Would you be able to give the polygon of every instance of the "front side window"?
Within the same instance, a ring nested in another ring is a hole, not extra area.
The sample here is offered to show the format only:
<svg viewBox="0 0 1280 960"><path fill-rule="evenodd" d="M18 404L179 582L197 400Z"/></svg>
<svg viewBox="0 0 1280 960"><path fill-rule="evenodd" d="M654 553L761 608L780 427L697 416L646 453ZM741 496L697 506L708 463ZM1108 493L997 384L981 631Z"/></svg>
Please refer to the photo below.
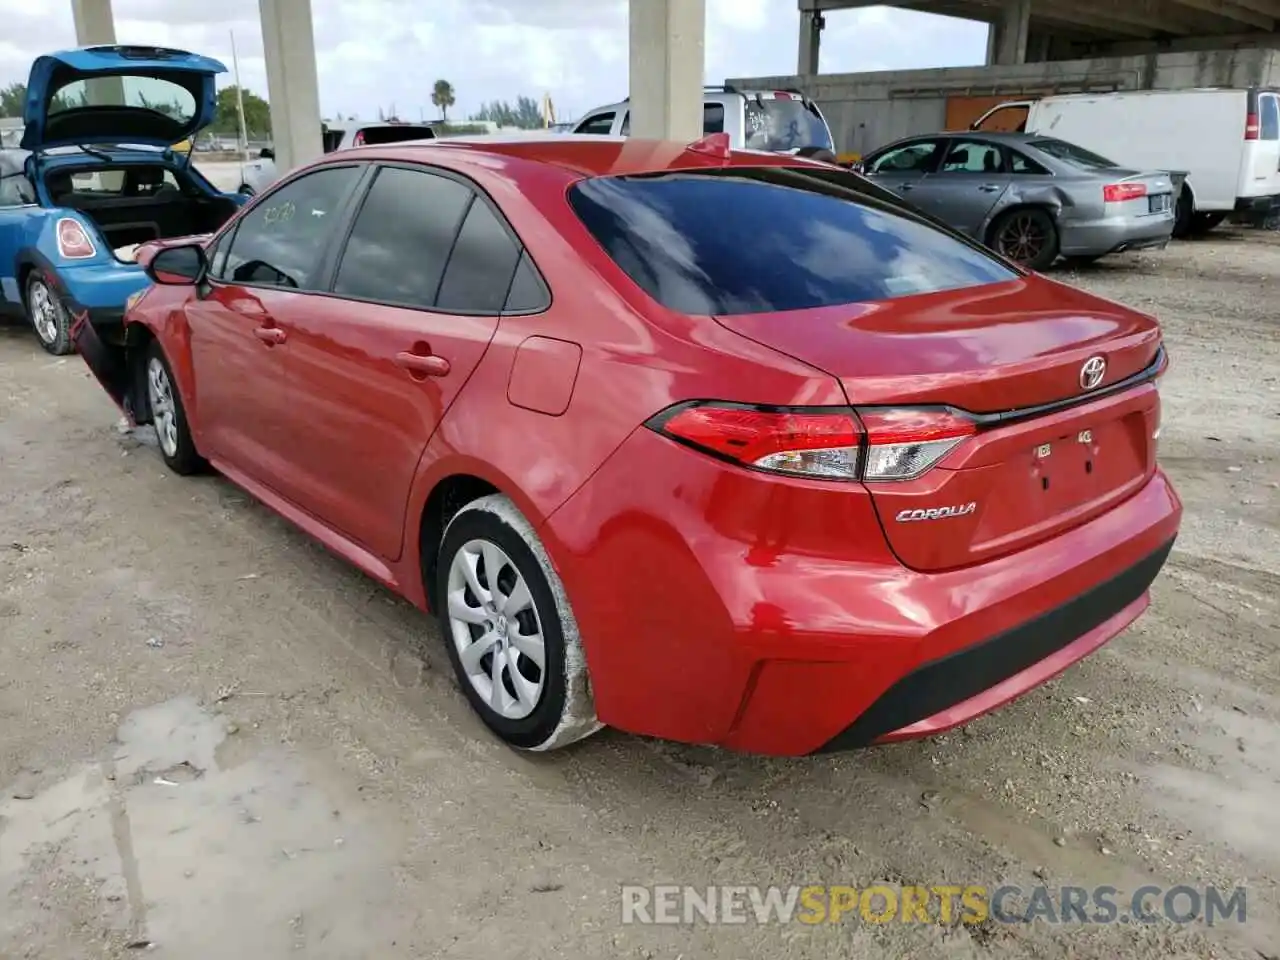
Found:
<svg viewBox="0 0 1280 960"><path fill-rule="evenodd" d="M1003 164L1000 147L990 144L961 140L953 141L939 172L943 173L966 173L991 174L1001 172Z"/></svg>
<svg viewBox="0 0 1280 960"><path fill-rule="evenodd" d="M612 127L616 114L610 110L610 112L597 114L589 118L581 124L575 132L580 134L599 135L607 135L611 133Z"/></svg>
<svg viewBox="0 0 1280 960"><path fill-rule="evenodd" d="M579 218L623 271L653 299L672 310L691 315L723 315L790 311L878 300L1007 281L1019 275L977 247L917 219L908 209L880 199L883 192L850 173L824 172L822 179L777 166L655 176L600 178L582 181L570 190L570 201Z"/></svg>
<svg viewBox="0 0 1280 960"><path fill-rule="evenodd" d="M940 145L938 141L920 141L892 149L874 159L867 167L867 172L874 174L921 174L929 172L936 163Z"/></svg>
<svg viewBox="0 0 1280 960"><path fill-rule="evenodd" d="M333 291L341 296L434 309L452 246L474 194L470 188L459 181L423 170L387 167L380 170L359 211L338 268Z"/></svg>
<svg viewBox="0 0 1280 960"><path fill-rule="evenodd" d="M303 290L316 289L320 260L326 244L337 227L342 208L362 171L358 166L327 168L305 175L262 198L256 207L247 213L237 229L227 254L221 277L230 283L271 285Z"/></svg>

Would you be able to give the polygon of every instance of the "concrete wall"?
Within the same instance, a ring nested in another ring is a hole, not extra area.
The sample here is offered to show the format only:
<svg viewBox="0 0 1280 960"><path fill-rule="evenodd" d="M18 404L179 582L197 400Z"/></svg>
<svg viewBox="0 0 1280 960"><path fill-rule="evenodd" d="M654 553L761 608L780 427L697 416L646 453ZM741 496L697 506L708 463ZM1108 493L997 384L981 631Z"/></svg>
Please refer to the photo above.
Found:
<svg viewBox="0 0 1280 960"><path fill-rule="evenodd" d="M838 152L867 152L897 138L944 129L949 98L1000 95L1013 99L1026 95L1124 89L1173 89L1190 87L1263 85L1280 87L1280 49L1237 49L1233 50L1193 51L1030 63L1020 65L823 75L729 79L729 84L752 88L799 88L815 99L828 119Z"/></svg>

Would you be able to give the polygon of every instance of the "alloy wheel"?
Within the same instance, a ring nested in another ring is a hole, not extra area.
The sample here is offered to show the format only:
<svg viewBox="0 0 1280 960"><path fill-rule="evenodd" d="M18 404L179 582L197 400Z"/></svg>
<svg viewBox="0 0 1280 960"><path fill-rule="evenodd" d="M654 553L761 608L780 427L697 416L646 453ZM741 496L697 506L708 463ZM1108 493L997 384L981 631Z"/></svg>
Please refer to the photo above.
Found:
<svg viewBox="0 0 1280 960"><path fill-rule="evenodd" d="M496 714L511 721L530 716L541 700L546 676L546 656L541 622L527 581L504 550L488 540L470 540L455 553L450 566L447 583L447 615L451 636L464 672L476 693Z"/></svg>
<svg viewBox="0 0 1280 960"><path fill-rule="evenodd" d="M147 372L148 396L154 427L163 452L170 458L175 457L178 451L178 429L177 414L171 381L167 370L159 357L154 356L149 360Z"/></svg>
<svg viewBox="0 0 1280 960"><path fill-rule="evenodd" d="M43 281L37 281L32 284L29 294L29 305L33 326L37 335L45 345L49 345L57 341L59 334L59 324L61 317L61 306L54 295Z"/></svg>
<svg viewBox="0 0 1280 960"><path fill-rule="evenodd" d="M1048 238L1042 226L1030 213L1014 215L999 233L999 248L1001 253L1016 262L1024 264L1035 261L1043 251Z"/></svg>

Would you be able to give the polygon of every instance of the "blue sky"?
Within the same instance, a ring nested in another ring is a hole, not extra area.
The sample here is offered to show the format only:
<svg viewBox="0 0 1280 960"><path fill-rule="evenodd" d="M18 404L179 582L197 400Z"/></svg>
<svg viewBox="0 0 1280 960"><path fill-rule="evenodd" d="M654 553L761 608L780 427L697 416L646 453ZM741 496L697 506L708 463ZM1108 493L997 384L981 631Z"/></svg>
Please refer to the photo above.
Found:
<svg viewBox="0 0 1280 960"><path fill-rule="evenodd" d="M627 0L312 0L323 112L372 116L393 104L404 119L435 115L429 93L436 78L449 79L458 94L457 116L475 110L481 102L527 95L539 100L549 91L561 118L573 118L597 105L624 97L627 83ZM977 64L984 60L986 25L883 7L829 13L822 48L822 73ZM177 46L221 58L230 66L230 34L234 29L245 87L266 93L257 0L114 0L118 41ZM707 0L707 82L718 82L727 77L792 74L796 67L798 18L795 0ZM68 0L0 0L0 83L24 80L33 54L76 44Z"/></svg>

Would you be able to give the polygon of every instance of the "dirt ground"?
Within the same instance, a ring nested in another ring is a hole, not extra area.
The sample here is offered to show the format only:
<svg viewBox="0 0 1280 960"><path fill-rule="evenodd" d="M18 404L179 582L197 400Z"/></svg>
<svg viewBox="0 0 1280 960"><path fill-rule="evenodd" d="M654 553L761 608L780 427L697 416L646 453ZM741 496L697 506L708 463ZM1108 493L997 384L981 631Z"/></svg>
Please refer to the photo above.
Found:
<svg viewBox="0 0 1280 960"><path fill-rule="evenodd" d="M1186 525L1146 616L1116 641L1051 684L958 733L915 744L796 761L748 757L605 732L560 755L517 756L488 737L454 686L435 626L216 477L187 481L168 474L147 435L122 432L114 409L78 360L46 357L24 329L0 328L0 909L0 958L219 958L711 958L1259 958L1280 952L1280 425L1280 235L1225 232L1161 252L1118 258L1061 278L1159 315L1171 348L1161 456L1186 501ZM1248 887L1246 924L888 924L623 926L621 884L869 884L879 882L933 884Z"/></svg>

